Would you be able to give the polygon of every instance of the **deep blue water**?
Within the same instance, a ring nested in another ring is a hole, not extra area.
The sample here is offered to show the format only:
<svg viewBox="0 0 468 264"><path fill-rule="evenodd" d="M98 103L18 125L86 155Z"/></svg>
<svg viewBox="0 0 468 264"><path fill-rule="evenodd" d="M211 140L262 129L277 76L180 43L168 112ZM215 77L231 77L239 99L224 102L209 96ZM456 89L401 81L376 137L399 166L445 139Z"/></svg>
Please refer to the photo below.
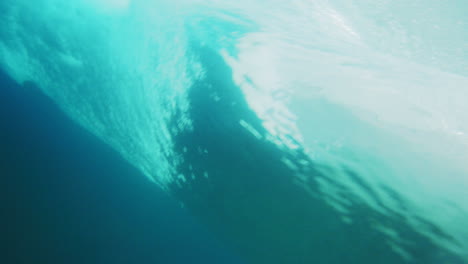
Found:
<svg viewBox="0 0 468 264"><path fill-rule="evenodd" d="M1 250L0 263L176 263L244 263L207 228L196 220L174 200L156 186L107 146L66 117L51 100L46 97L33 84L19 85L0 71L0 174Z"/></svg>
<svg viewBox="0 0 468 264"><path fill-rule="evenodd" d="M451 263L455 264L464 263L461 259L434 244L407 225L398 215L384 216L358 203L353 208L351 225L341 222L339 213L328 206L320 196L310 196L310 191L320 194L311 182L309 192L290 182L286 176L296 172L280 161L285 155L298 158L300 151L287 154L272 143L260 142L236 121L241 116L262 132L259 119L247 108L245 100L237 87L229 79L230 70L219 57L207 50L200 50L202 59L209 69L206 79L193 87L190 96L194 129L177 137L175 149L183 153L185 162L178 169L184 174L207 172L211 177L208 183L205 178L192 179L190 185L175 186L173 196L154 185L110 148L66 117L33 83L17 84L2 72L1 121L2 216L4 263L269 263L366 263ZM416 258L407 260L389 248L384 234L377 232L371 228L373 221L382 221L400 232L407 242L404 248ZM320 172L309 166L303 166L302 171L320 177ZM211 93L218 93L223 100L214 101L209 98ZM451 238L432 225L434 232L443 237ZM200 155L197 149L207 149L205 155ZM244 256L249 262L241 261L240 255ZM181 151L187 145L191 146L190 150Z"/></svg>
<svg viewBox="0 0 468 264"><path fill-rule="evenodd" d="M462 0L433 1L341 0L248 1L188 0L0 0L0 127L1 263L175 263L330 264L353 263L410 264L465 264L468 260L468 165L468 106L468 53L468 13Z"/></svg>

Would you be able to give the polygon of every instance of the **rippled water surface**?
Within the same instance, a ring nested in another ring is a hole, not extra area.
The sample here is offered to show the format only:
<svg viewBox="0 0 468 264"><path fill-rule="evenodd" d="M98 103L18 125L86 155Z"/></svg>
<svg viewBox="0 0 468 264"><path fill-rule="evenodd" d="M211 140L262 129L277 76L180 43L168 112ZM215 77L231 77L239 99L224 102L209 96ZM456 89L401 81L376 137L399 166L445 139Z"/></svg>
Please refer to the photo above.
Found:
<svg viewBox="0 0 468 264"><path fill-rule="evenodd" d="M111 147L152 181L172 196L251 263L468 263L468 257L468 66L468 5L462 0L432 1L308 0L279 1L153 0L3 0L0 4L0 67L19 83L33 82L71 118Z"/></svg>

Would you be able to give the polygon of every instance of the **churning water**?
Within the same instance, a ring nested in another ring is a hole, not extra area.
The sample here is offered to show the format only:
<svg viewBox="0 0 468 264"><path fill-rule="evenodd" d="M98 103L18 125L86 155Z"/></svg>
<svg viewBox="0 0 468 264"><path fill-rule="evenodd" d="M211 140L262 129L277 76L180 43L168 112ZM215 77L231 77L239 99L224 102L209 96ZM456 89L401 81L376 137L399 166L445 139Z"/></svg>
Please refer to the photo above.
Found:
<svg viewBox="0 0 468 264"><path fill-rule="evenodd" d="M468 263L468 4L463 0L431 1L347 0L241 0L235 1L203 0L4 0L0 2L0 67L19 83L33 81L74 120L113 148L156 184L179 200L181 204L203 221L252 263Z"/></svg>

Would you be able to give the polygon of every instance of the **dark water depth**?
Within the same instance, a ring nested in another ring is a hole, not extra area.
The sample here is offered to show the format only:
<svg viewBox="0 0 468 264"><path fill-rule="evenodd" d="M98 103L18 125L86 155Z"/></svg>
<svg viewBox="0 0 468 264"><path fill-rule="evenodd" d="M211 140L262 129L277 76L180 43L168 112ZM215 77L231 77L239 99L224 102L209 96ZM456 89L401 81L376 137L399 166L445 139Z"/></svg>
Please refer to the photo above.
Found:
<svg viewBox="0 0 468 264"><path fill-rule="evenodd" d="M160 190L107 146L68 119L51 100L46 97L32 84L18 85L4 73L0 73L0 264L45 263L81 264L106 263L242 263L230 252L203 226L193 219L186 210L181 209L180 204Z"/></svg>
<svg viewBox="0 0 468 264"><path fill-rule="evenodd" d="M416 264L465 264L464 260L437 245L407 223L399 211L384 215L365 205L343 187L343 196L350 201L350 222L343 221L341 213L329 205L313 179L326 177L302 150L285 150L270 142L258 139L240 124L241 119L250 124L263 138L267 134L257 116L250 110L240 89L233 83L231 70L217 53L204 48L194 48L206 72L205 77L194 84L189 93L190 109L189 115L194 129L181 132L175 136L174 152L180 153L182 161L177 169L186 178L170 186L172 197L152 183L111 149L70 120L32 83L18 85L4 74L0 73L0 146L2 237L2 263L241 263L236 254L242 255L253 264L305 264L312 263L335 264L347 263ZM355 171L349 170L350 178L358 184L372 197L378 198ZM400 235L397 242L390 240L389 235L374 228L375 223L383 224ZM431 223L420 221L439 238L449 241L454 240ZM300 181L296 173L308 174L309 180ZM285 158L292 161L294 169L284 163ZM397 243L403 253L393 248L391 242ZM298 161L305 159L309 161L305 166ZM212 94L216 95L222 100L213 100ZM341 183L329 180L339 187ZM400 199L395 191L394 200Z"/></svg>

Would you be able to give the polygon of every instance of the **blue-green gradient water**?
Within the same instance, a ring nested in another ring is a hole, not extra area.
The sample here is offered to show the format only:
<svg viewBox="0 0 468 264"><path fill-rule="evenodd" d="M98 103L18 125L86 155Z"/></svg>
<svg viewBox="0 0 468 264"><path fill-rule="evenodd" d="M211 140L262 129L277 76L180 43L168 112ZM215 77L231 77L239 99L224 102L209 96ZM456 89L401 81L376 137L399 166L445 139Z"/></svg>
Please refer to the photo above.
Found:
<svg viewBox="0 0 468 264"><path fill-rule="evenodd" d="M468 4L463 0L431 1L345 0L238 1L206 0L2 0L0 4L0 67L19 83L33 82L71 118L107 144L204 223L250 263L437 263L468 263Z"/></svg>

